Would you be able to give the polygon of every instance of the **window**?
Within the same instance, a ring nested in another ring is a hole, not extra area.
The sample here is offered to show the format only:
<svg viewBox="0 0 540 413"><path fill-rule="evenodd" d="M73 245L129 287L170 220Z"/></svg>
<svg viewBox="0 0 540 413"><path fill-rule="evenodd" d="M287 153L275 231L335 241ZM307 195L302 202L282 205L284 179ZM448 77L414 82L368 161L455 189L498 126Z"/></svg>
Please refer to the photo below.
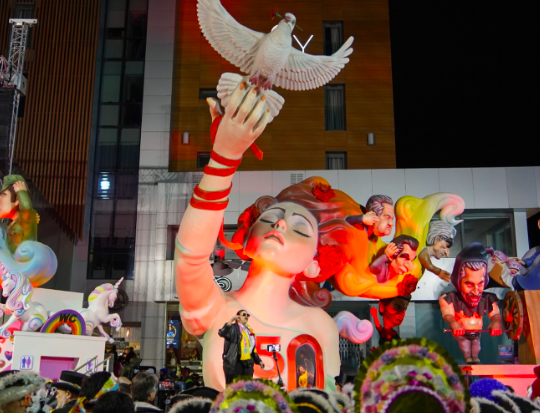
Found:
<svg viewBox="0 0 540 413"><path fill-rule="evenodd" d="M331 55L335 53L342 46L343 42L343 22L339 21L332 22L328 21L323 23L323 55Z"/></svg>
<svg viewBox="0 0 540 413"><path fill-rule="evenodd" d="M197 155L197 168L203 168L209 163L210 159L210 152L198 152Z"/></svg>
<svg viewBox="0 0 540 413"><path fill-rule="evenodd" d="M205 100L208 98L213 98L217 99L217 95L218 93L216 89L206 89L202 88L200 89L199 90L199 99Z"/></svg>
<svg viewBox="0 0 540 413"><path fill-rule="evenodd" d="M325 85L325 131L338 130L346 130L345 107L345 85Z"/></svg>
<svg viewBox="0 0 540 413"><path fill-rule="evenodd" d="M107 0L106 5L106 19L104 31L100 34L103 45L103 60L101 74L101 86L99 96L99 126L95 162L95 180L90 249L91 262L89 264L88 277L104 279L133 278L135 239L136 228L140 142L142 117L142 105L144 85L144 71L147 19L147 0Z"/></svg>
<svg viewBox="0 0 540 413"><path fill-rule="evenodd" d="M326 170L338 170L347 169L347 152L326 152Z"/></svg>
<svg viewBox="0 0 540 413"><path fill-rule="evenodd" d="M505 211L465 211L460 218L464 221L455 226L457 232L454 241L454 243L450 250L450 257L456 257L459 252L466 246L474 242L479 242L488 247L492 247L496 250L502 251L508 256L516 256L516 251L515 240L513 229L514 223L512 214Z"/></svg>
<svg viewBox="0 0 540 413"><path fill-rule="evenodd" d="M166 260L174 260L175 246L175 242L177 234L179 229L179 225L168 225L167 230L167 241L166 256Z"/></svg>

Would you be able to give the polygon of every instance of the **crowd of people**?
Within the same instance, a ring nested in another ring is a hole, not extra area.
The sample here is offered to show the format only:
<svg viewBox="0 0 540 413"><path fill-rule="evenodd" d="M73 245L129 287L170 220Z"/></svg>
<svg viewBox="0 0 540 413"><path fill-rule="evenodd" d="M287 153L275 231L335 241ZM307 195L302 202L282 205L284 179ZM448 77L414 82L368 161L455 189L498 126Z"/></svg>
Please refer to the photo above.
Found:
<svg viewBox="0 0 540 413"><path fill-rule="evenodd" d="M228 413L339 413L366 412L398 413L419 410L439 413L519 413L540 412L540 378L532 382L527 396L518 394L511 388L494 379L480 379L467 386L462 372L452 358L437 344L423 338L387 343L372 353L358 371L356 377L349 370L336 378L337 391L328 393L316 388L298 389L287 393L271 382L244 377L237 378L221 392L204 386L203 381L190 374L182 380L191 382L188 387L171 392L157 404L157 395L163 385L157 375L146 371L139 372L130 380L105 371L95 372L89 376L71 371L64 371L57 382L51 382L30 371L9 371L0 373L0 413L48 412L67 413L87 413L181 412ZM540 365L533 372L540 377Z"/></svg>

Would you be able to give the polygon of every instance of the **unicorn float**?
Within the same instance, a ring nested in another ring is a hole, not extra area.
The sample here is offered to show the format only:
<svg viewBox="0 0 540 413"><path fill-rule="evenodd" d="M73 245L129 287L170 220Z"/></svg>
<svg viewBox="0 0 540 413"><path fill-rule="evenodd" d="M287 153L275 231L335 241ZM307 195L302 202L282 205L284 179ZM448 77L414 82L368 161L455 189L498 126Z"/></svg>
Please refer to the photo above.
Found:
<svg viewBox="0 0 540 413"><path fill-rule="evenodd" d="M8 330L14 323L18 321L22 324L20 328L21 331L34 331L40 329L47 319L48 315L44 306L39 303L31 302L34 289L28 278L19 272L7 272L4 267L0 264L0 273L2 277L2 283L3 297L7 297L7 304L0 304L0 316L5 312L11 315L7 322L0 326L0 337L10 338L11 334Z"/></svg>
<svg viewBox="0 0 540 413"><path fill-rule="evenodd" d="M123 279L122 277L116 284L106 283L96 287L88 297L88 301L89 305L87 309L82 309L78 311L84 319L86 324L86 328L85 335L91 336L95 328L97 328L101 336L106 338L111 343L115 342L104 330L102 324L108 323L118 331L122 325L121 317L116 313L109 314L109 309L113 307L118 297L118 289ZM67 325L63 325L58 328L63 333L68 334L72 333L71 328Z"/></svg>

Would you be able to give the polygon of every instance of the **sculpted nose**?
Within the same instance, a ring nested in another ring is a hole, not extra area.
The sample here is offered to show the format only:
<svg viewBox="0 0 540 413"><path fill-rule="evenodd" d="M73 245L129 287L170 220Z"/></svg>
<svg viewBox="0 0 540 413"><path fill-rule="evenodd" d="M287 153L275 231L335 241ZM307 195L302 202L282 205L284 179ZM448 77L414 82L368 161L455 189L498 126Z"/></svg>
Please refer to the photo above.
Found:
<svg viewBox="0 0 540 413"><path fill-rule="evenodd" d="M286 223L284 219L279 219L274 226L276 227L274 228L280 228L285 229L287 228Z"/></svg>

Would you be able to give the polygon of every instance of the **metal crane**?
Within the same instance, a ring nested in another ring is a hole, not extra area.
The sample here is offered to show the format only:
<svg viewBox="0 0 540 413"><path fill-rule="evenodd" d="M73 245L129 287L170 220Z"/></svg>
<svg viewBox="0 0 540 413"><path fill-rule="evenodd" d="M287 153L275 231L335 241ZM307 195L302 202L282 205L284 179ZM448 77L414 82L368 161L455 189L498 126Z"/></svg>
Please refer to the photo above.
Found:
<svg viewBox="0 0 540 413"><path fill-rule="evenodd" d="M27 80L23 74L24 63L29 29L38 23L37 19L10 19L9 22L12 26L9 53L8 58L0 57L0 87L14 90L13 98L12 111L9 129L8 152L8 174L11 174L12 168L17 126L18 113L21 95L26 95Z"/></svg>

